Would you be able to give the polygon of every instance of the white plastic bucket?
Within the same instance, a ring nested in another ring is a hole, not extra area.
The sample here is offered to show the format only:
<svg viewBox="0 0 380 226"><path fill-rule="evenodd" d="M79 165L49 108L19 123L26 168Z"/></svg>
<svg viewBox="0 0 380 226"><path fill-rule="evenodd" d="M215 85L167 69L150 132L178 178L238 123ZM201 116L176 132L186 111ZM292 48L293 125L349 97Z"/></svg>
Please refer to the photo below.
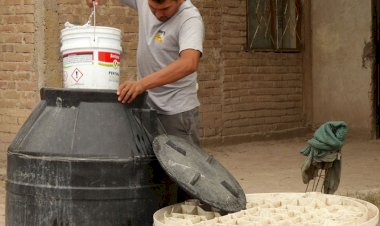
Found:
<svg viewBox="0 0 380 226"><path fill-rule="evenodd" d="M74 26L65 28L61 32L61 53L63 57L63 69L64 73L63 78L65 88L101 89L109 89L116 90L119 84L120 76L120 56L122 51L121 42L121 31L118 29L110 27L92 26Z"/></svg>

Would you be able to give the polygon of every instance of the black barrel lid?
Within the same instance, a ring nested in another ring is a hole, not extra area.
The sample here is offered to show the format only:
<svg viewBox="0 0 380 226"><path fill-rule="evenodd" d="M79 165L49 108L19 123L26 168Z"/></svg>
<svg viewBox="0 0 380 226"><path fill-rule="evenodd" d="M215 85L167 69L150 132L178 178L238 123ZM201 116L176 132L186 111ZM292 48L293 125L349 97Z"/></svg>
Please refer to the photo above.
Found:
<svg viewBox="0 0 380 226"><path fill-rule="evenodd" d="M158 135L153 142L153 149L158 160L163 168L173 180L177 182L180 187L203 202L211 206L226 212L236 212L245 209L246 205L246 197L242 188L232 175L216 160L212 156L208 154L199 147L190 143L182 138L171 135Z"/></svg>

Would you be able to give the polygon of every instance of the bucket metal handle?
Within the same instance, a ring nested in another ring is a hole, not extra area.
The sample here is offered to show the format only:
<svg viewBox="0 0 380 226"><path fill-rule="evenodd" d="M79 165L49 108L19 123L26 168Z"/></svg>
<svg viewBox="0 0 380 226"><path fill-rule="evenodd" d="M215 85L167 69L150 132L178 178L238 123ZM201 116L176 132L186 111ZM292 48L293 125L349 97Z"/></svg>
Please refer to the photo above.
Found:
<svg viewBox="0 0 380 226"><path fill-rule="evenodd" d="M95 43L96 31L96 2L95 0L91 1L93 2L93 9L89 17L87 24L91 25L91 20L93 20L94 34L94 40L93 40Z"/></svg>
<svg viewBox="0 0 380 226"><path fill-rule="evenodd" d="M96 26L96 2L97 1L93 0L93 14L94 24L93 22L94 30L94 40L95 42L96 33L95 35L96 31L95 33L96 28L95 30Z"/></svg>
<svg viewBox="0 0 380 226"><path fill-rule="evenodd" d="M96 26L96 1L94 0L93 3L93 9L86 24L91 25L91 22L93 22L93 26Z"/></svg>

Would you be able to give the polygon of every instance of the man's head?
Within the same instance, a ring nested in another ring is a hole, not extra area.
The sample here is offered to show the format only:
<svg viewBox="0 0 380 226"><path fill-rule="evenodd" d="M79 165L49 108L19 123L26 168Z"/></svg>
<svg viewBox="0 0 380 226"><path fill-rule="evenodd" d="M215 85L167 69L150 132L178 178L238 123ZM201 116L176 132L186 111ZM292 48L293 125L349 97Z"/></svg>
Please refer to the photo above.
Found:
<svg viewBox="0 0 380 226"><path fill-rule="evenodd" d="M178 10L180 6L183 2L185 0L148 0L148 3L151 10L155 17L162 22L164 22L170 19Z"/></svg>

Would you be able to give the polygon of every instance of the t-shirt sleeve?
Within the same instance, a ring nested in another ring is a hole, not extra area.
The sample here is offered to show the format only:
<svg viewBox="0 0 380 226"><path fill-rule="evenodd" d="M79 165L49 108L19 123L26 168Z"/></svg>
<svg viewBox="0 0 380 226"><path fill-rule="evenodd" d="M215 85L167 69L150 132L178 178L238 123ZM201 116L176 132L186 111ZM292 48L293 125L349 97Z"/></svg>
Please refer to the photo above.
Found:
<svg viewBox="0 0 380 226"><path fill-rule="evenodd" d="M192 49L200 51L203 56L203 50L204 30L204 26L203 21L201 17L193 17L184 22L182 26L181 27L179 34L179 53L187 49Z"/></svg>
<svg viewBox="0 0 380 226"><path fill-rule="evenodd" d="M135 1L142 1L140 0L121 0L122 3L125 4L134 9L137 10L137 2Z"/></svg>

